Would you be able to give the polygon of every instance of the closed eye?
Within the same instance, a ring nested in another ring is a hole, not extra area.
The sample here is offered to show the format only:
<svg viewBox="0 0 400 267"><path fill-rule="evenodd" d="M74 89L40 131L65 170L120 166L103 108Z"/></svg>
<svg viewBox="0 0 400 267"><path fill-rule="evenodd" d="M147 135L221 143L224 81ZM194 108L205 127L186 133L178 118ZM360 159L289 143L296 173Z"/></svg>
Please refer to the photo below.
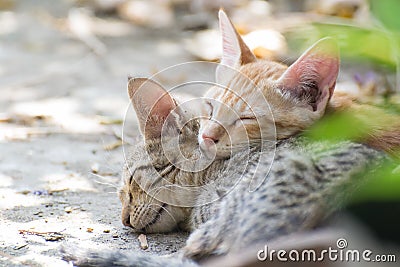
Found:
<svg viewBox="0 0 400 267"><path fill-rule="evenodd" d="M254 120L258 119L254 116L244 116L240 117L240 120Z"/></svg>
<svg viewBox="0 0 400 267"><path fill-rule="evenodd" d="M244 116L240 117L237 121L236 119L236 124L239 125L243 123L243 124L250 123L257 120L258 119L254 116Z"/></svg>

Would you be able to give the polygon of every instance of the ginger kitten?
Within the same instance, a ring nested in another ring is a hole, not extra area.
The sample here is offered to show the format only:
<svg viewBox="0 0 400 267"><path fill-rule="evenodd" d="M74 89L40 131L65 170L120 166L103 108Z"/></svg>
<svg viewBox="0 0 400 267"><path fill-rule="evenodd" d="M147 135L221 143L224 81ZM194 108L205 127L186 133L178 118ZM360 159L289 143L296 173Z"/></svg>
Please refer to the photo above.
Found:
<svg viewBox="0 0 400 267"><path fill-rule="evenodd" d="M220 9L219 19L223 42L223 52L221 63L216 70L216 86L211 87L206 93L198 139L203 152L210 156L215 155L219 158L229 157L231 152L252 142L262 140L278 140L287 138L302 131L323 116L329 100L333 93L339 69L339 51L336 42L330 38L321 39L310 48L293 64L289 67L276 62L257 59L246 45L225 13Z"/></svg>
<svg viewBox="0 0 400 267"><path fill-rule="evenodd" d="M351 115L353 121L351 126L360 131L358 135L351 138L355 141L361 142L394 155L400 156L400 117L376 106L363 103L349 94L334 91L339 69L339 51L336 42L331 38L325 38L318 41L305 52L289 67L276 62L257 59L246 45L225 13L221 10L219 14L220 27L223 41L223 52L221 63L216 70L216 84L207 91L202 111L198 139L202 151L207 157L227 158L236 150L255 142L261 142L285 139L307 129L327 112L331 113L346 112ZM342 125L345 129L350 125Z"/></svg>

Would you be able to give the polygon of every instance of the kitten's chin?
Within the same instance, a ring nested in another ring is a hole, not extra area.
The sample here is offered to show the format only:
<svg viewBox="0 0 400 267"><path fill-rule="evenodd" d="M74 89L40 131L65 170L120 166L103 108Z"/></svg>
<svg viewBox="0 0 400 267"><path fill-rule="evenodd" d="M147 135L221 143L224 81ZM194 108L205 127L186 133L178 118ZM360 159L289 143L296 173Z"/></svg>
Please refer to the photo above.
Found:
<svg viewBox="0 0 400 267"><path fill-rule="evenodd" d="M199 147L200 147L201 154L205 159L209 160L213 160L216 158L217 150L216 145L214 144L211 145L203 140L202 139L199 143Z"/></svg>
<svg viewBox="0 0 400 267"><path fill-rule="evenodd" d="M143 232L147 234L160 233L167 233L176 231L178 228L178 224L177 226L176 222L171 222L167 219L163 222L157 222L157 223L150 226L148 226L144 228L137 232Z"/></svg>
<svg viewBox="0 0 400 267"><path fill-rule="evenodd" d="M139 232L143 232L148 234L153 233L164 233L173 232L177 230L178 228L178 223L179 223L184 220L184 214L183 210L176 211L180 208L172 209L172 211L169 205L165 210L164 212L160 213L154 217L153 222L147 225L143 228L139 230Z"/></svg>

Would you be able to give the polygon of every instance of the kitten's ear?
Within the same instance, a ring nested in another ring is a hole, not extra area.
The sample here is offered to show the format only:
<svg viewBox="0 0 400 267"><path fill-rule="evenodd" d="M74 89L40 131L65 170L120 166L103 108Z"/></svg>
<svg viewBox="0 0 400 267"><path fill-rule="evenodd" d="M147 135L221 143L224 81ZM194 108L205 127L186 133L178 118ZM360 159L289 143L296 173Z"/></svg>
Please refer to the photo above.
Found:
<svg viewBox="0 0 400 267"><path fill-rule="evenodd" d="M174 100L163 87L151 79L143 78L129 78L128 83L128 93L138 118L141 131L145 138L146 139L161 137L162 128L166 119L171 112L176 108L176 104Z"/></svg>
<svg viewBox="0 0 400 267"><path fill-rule="evenodd" d="M294 63L288 68L282 76L279 81L280 88L283 92L288 94L303 103L306 101L313 111L324 112L327 104L334 90L339 70L340 59L339 56L339 49L335 40L331 38L325 38L320 40L311 47Z"/></svg>
<svg viewBox="0 0 400 267"><path fill-rule="evenodd" d="M227 69L231 68L234 69L238 69L242 65L253 62L257 59L240 36L234 27L234 26L224 11L221 9L219 12L219 25L222 36L222 42L223 50L222 55L221 62L216 71L216 80L218 84L222 79L227 79Z"/></svg>

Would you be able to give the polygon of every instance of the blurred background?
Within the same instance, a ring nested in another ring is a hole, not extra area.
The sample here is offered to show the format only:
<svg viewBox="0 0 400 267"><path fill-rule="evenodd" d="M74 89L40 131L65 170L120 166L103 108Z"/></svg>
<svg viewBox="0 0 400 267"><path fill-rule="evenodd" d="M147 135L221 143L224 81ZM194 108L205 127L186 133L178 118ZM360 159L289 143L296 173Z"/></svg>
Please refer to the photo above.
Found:
<svg viewBox="0 0 400 267"><path fill-rule="evenodd" d="M341 68L337 89L350 91L365 102L382 106L395 113L400 113L400 74L398 70L400 57L400 0L289 0L285 1L275 0L97 0L0 0L0 229L10 229L9 233L0 233L0 244L8 257L29 253L29 247L18 248L18 244L26 242L16 230L26 227L39 227L45 218L51 218L55 224L73 218L67 208L74 205L80 207L88 194L94 199L108 190L107 184L117 184L123 160L122 130L125 113L129 103L126 91L127 75L148 77L172 65L199 60L217 62L221 54L221 43L218 29L217 12L220 7L224 9L257 57L271 59L290 64L309 46L322 37L331 36L337 39L341 50ZM371 235L396 246L400 245L400 170L387 170L361 190L348 210L365 225ZM103 222L121 228L115 208L118 204L115 195L111 195L97 205L92 204L93 215L84 223ZM197 78L200 74L189 69L174 75L158 75L164 85ZM50 201L54 204L51 212L42 205ZM115 206L104 210L102 203L107 202ZM66 198L64 205L53 201L58 198ZM138 131L127 133L134 138Z"/></svg>

